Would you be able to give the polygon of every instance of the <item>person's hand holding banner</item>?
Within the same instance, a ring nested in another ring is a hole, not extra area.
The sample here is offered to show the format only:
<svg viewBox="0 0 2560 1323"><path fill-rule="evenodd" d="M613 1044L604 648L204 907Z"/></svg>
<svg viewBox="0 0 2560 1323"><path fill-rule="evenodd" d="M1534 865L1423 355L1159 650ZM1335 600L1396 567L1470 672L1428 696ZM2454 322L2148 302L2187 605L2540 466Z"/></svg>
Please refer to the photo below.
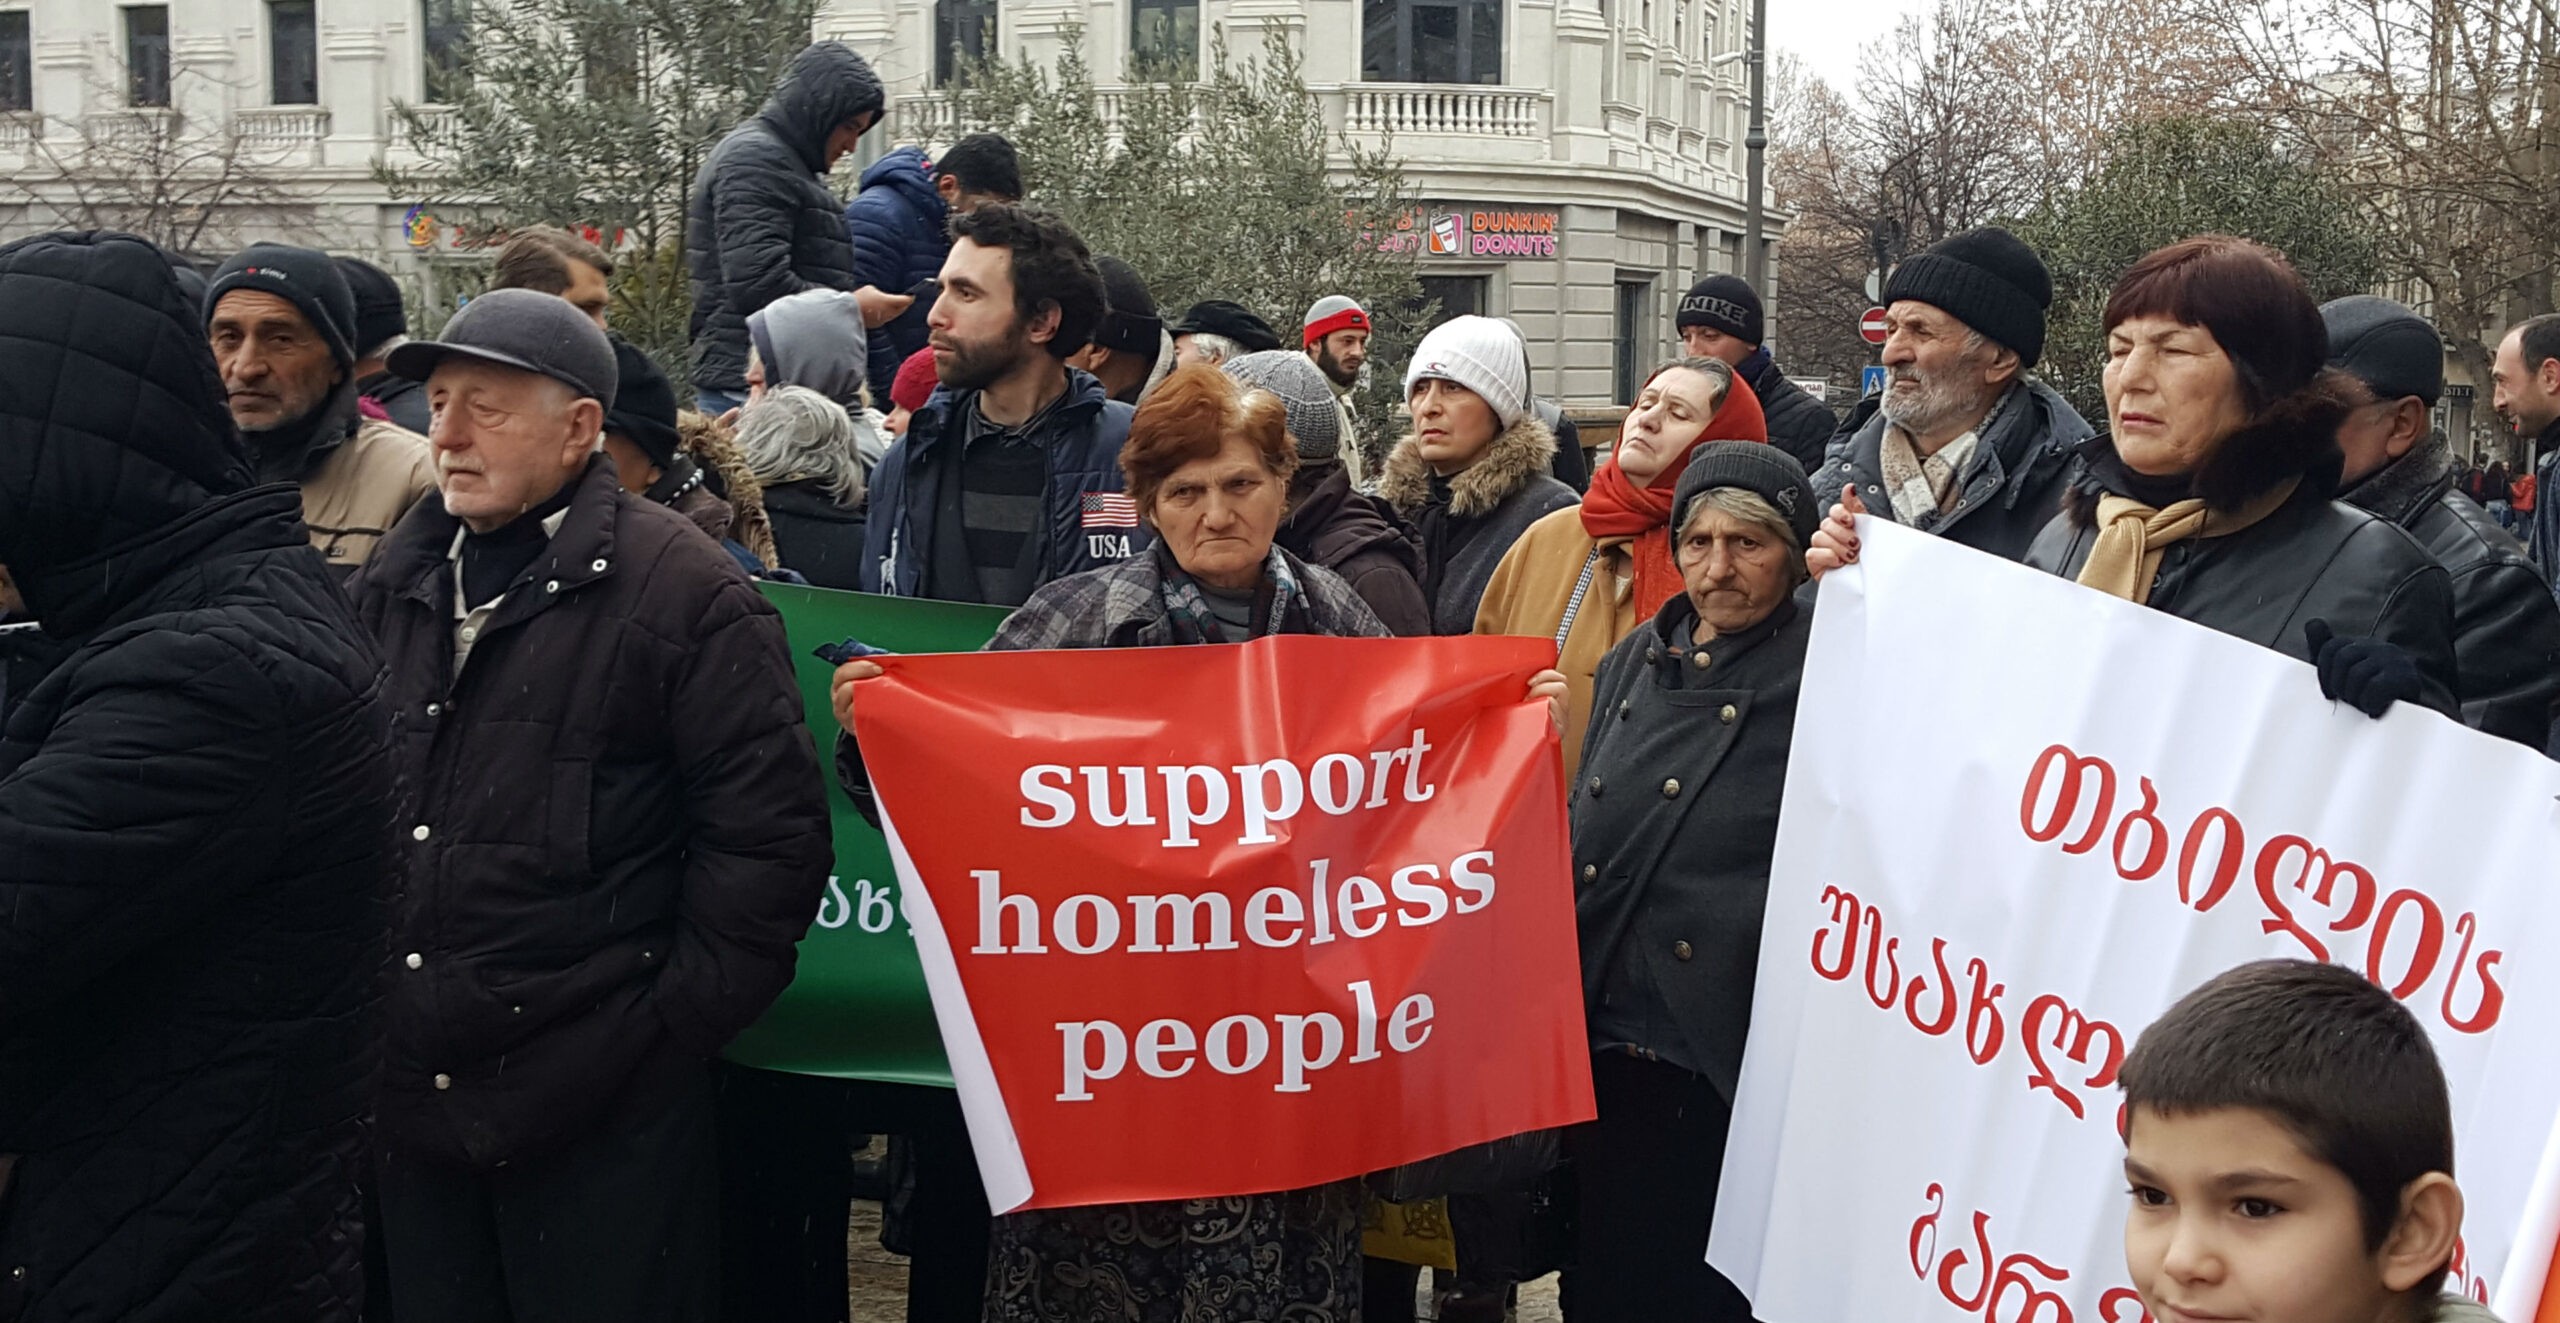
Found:
<svg viewBox="0 0 2560 1323"><path fill-rule="evenodd" d="M943 1035L995 1209L1207 1197L1313 1186L1593 1114L1578 973L1549 644L1531 639L1346 640L1284 635L1234 647L877 657L839 669L835 692L870 768Z"/></svg>

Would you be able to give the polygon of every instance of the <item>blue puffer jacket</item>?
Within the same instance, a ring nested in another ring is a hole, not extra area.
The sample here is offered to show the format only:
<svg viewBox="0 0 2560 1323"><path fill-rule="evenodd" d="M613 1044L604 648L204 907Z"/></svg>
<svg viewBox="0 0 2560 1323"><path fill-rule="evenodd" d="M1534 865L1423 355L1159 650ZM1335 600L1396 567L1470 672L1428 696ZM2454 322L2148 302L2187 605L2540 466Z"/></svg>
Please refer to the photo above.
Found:
<svg viewBox="0 0 2560 1323"><path fill-rule="evenodd" d="M1048 414L1038 441L1048 456L1048 477L1044 493L1038 583L1122 562L1150 546L1154 536L1148 528L1085 523L1084 496L1126 490L1118 458L1135 410L1110 398L1096 378L1069 368L1066 395ZM956 472L962 425L976 393L937 388L926 404L913 413L907 432L889 449L873 472L860 578L861 591L909 597L924 596L942 484Z"/></svg>
<svg viewBox="0 0 2560 1323"><path fill-rule="evenodd" d="M946 233L948 210L936 187L929 159L920 148L906 147L896 149L862 172L859 192L843 213L854 247L853 271L857 285L866 285L897 295L938 274L951 246ZM899 317L870 335L868 379L884 391L905 359L926 347L929 300L920 300Z"/></svg>

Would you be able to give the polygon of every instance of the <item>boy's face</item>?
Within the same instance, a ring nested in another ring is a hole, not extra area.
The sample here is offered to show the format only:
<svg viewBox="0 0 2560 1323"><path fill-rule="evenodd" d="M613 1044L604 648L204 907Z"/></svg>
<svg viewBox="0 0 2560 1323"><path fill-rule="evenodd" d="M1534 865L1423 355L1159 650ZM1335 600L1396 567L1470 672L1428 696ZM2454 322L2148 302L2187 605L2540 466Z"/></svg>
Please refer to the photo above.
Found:
<svg viewBox="0 0 2560 1323"><path fill-rule="evenodd" d="M2433 1174L2410 1186L2429 1193L2405 1204L2402 1221L2380 1250L2367 1251L2355 1189L2342 1171L2306 1152L2292 1134L2263 1112L2236 1107L2178 1116L2139 1106L2129 1114L2126 1171L2131 1191L2125 1234L2127 1268L2149 1314L2160 1323L2400 1323L2412 1317L2407 1292L2446 1263L2461 1214L2450 1178ZM2443 1200L2450 1197L2450 1226L2442 1230L2442 1252L2428 1261L2436 1237L2412 1222L2444 1217Z"/></svg>

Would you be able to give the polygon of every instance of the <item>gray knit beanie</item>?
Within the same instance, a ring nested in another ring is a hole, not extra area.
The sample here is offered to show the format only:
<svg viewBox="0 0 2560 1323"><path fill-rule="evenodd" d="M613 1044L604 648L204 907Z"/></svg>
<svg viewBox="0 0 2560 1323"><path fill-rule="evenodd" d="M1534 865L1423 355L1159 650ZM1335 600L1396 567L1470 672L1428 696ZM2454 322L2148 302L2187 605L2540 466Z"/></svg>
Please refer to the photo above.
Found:
<svg viewBox="0 0 2560 1323"><path fill-rule="evenodd" d="M1222 365L1225 372L1242 386L1268 391L1282 400L1287 411L1287 425L1302 461L1335 458L1340 446L1340 416L1336 398L1321 370L1302 352L1272 350L1240 355Z"/></svg>

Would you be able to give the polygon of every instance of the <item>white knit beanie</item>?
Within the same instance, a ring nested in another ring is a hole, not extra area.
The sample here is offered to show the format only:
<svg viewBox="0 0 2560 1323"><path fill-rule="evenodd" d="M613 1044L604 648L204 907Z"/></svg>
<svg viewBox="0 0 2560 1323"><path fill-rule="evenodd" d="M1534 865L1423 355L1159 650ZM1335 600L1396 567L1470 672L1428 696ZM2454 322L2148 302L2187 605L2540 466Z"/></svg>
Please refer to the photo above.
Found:
<svg viewBox="0 0 2560 1323"><path fill-rule="evenodd" d="M1409 399L1418 382L1434 378L1449 380L1474 392L1487 402L1505 430L1517 423L1526 411L1529 392L1525 348L1518 332L1505 321L1472 315L1453 318L1428 332L1415 352L1405 376L1405 393Z"/></svg>

